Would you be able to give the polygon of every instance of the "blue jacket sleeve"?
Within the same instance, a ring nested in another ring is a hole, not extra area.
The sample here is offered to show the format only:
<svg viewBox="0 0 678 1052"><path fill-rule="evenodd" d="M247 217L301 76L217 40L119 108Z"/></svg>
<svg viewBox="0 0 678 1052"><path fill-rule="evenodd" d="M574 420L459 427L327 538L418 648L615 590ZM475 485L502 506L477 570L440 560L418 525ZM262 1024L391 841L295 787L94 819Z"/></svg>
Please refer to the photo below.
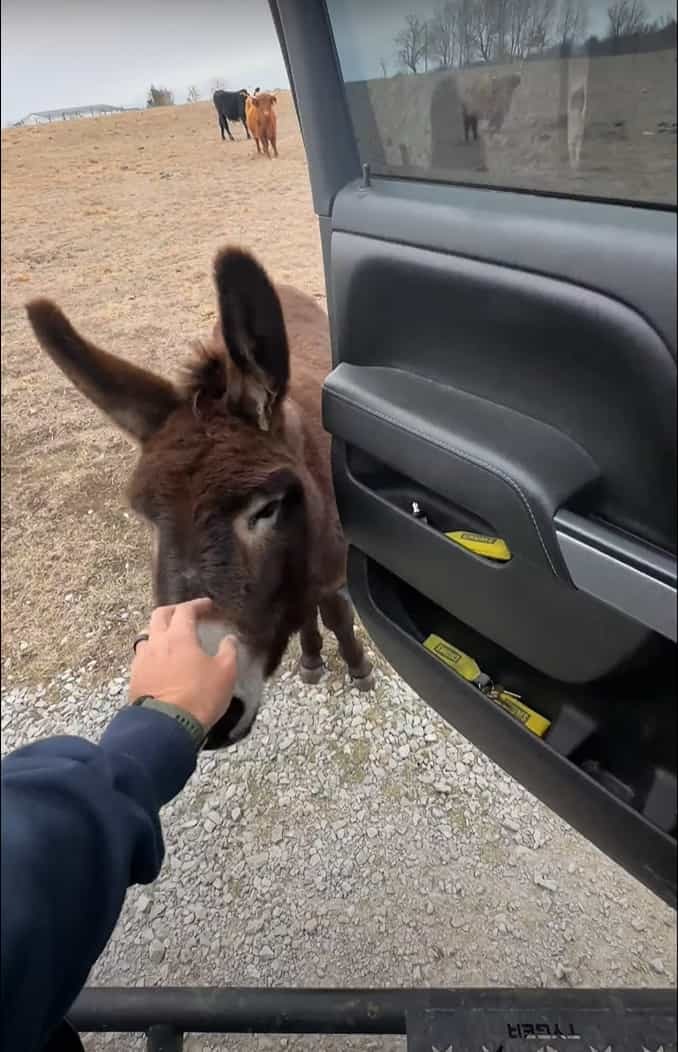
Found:
<svg viewBox="0 0 678 1052"><path fill-rule="evenodd" d="M165 854L158 810L182 789L195 767L197 752L188 734L166 714L129 706L112 720L98 745L76 737L54 737L22 747L2 760L1 897L1 1049L30 1051L41 1048L53 1028L63 1019L113 932L129 885L150 883L157 877Z"/></svg>

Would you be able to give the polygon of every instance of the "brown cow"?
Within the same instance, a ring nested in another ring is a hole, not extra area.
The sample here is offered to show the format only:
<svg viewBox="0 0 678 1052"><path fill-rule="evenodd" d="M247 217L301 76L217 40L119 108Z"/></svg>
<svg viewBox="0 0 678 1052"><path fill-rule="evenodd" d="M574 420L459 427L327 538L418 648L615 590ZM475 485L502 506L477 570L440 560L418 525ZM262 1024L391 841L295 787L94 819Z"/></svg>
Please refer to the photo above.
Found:
<svg viewBox="0 0 678 1052"><path fill-rule="evenodd" d="M28 315L40 344L74 384L141 448L128 493L131 505L153 528L154 602L165 605L207 595L214 601L214 618L200 624L201 644L212 653L225 633L235 634L238 644L238 679L233 704L208 736L208 749L231 745L248 734L259 708L264 680L276 670L293 633L301 632L301 677L307 683L319 682L323 667L317 612L336 637L350 674L361 689L372 688L371 666L354 632L352 608L345 594L346 550L335 503L331 477L328 437L321 426L320 386L329 366L327 317L314 301L292 288L281 288L278 295L261 266L250 255L233 248L220 252L214 264L220 319L210 340L199 344L179 386L98 348L77 333L55 303L41 298L28 304ZM294 348L294 378L290 381L289 332Z"/></svg>
<svg viewBox="0 0 678 1052"><path fill-rule="evenodd" d="M276 95L265 92L260 92L245 99L246 122L250 133L256 144L258 154L262 152L270 159L269 143L276 158L278 157L277 144L277 121L275 107L277 100Z"/></svg>

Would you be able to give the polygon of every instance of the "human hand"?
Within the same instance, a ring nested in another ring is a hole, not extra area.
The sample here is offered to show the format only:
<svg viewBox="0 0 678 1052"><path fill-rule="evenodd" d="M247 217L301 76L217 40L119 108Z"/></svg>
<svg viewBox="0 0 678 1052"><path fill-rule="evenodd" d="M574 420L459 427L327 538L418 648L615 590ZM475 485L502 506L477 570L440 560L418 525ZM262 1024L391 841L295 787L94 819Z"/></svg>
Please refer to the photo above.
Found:
<svg viewBox="0 0 678 1052"><path fill-rule="evenodd" d="M153 611L146 633L148 638L142 638L137 645L130 672L129 695L132 701L148 695L164 702L175 705L192 715L208 731L225 713L230 703L237 678L236 647L231 636L223 639L215 656L209 656L200 645L196 629L198 620L213 612L213 605L210 599L199 599L173 606L159 607Z"/></svg>

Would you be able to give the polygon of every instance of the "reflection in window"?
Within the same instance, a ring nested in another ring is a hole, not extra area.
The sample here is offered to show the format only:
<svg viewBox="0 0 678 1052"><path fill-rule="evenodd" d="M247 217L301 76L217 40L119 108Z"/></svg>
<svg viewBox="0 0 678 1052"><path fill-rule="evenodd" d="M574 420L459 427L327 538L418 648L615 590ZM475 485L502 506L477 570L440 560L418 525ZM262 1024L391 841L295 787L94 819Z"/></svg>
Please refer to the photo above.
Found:
<svg viewBox="0 0 678 1052"><path fill-rule="evenodd" d="M672 0L484 0L447 0L434 7L419 0L399 0L371 6L360 0L329 0L328 5L349 105L362 159L382 173L668 205L676 202L676 17Z"/></svg>

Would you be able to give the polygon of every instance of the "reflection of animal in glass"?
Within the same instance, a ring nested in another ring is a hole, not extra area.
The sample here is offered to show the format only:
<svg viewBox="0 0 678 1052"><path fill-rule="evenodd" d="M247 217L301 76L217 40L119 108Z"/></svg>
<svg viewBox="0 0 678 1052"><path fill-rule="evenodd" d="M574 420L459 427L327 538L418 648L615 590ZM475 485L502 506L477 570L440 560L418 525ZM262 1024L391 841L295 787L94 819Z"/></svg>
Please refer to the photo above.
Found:
<svg viewBox="0 0 678 1052"><path fill-rule="evenodd" d="M587 61L583 68L579 70L577 75L573 75L571 65L567 117L567 139L569 162L571 170L578 170L586 122L588 103L588 81L589 65Z"/></svg>
<svg viewBox="0 0 678 1052"><path fill-rule="evenodd" d="M479 170L486 170L484 139L478 137L478 122L474 112L469 112L465 107L462 77L456 73L438 78L432 94L430 109L431 145L430 165L433 169L440 172ZM460 136L458 120L460 111L473 140L467 134L465 142Z"/></svg>
<svg viewBox="0 0 678 1052"><path fill-rule="evenodd" d="M485 120L489 131L496 132L501 129L510 107L514 93L521 82L521 75L517 73L494 75L483 74L472 81L462 94L462 116L465 141L469 141L470 133L477 142L479 122Z"/></svg>
<svg viewBox="0 0 678 1052"><path fill-rule="evenodd" d="M463 120L465 141L468 142L470 133L472 133L474 141L477 141L478 137L478 120L477 115L468 109L465 103L462 103L462 114Z"/></svg>

